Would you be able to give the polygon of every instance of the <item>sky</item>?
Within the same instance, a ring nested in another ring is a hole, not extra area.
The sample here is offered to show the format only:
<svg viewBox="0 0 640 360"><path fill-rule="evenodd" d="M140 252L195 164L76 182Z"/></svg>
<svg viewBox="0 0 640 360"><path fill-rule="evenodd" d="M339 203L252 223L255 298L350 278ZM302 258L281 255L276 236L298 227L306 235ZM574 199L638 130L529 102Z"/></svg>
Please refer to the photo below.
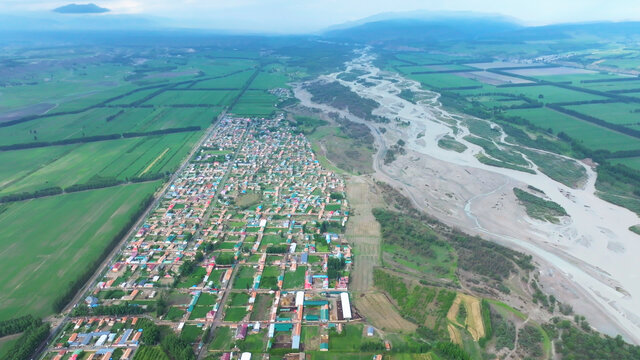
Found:
<svg viewBox="0 0 640 360"><path fill-rule="evenodd" d="M640 1L633 0L435 0L235 0L93 0L95 4L112 10L110 14L134 14L157 17L162 21L174 26L280 33L300 33L317 31L328 26L356 20L380 13L422 10L433 11L467 11L500 14L517 19L527 25L541 25L562 22L574 22L604 20L640 20ZM49 11L54 8L75 1L45 0L0 0L0 14L5 13ZM82 0L75 3L85 3L92 0Z"/></svg>

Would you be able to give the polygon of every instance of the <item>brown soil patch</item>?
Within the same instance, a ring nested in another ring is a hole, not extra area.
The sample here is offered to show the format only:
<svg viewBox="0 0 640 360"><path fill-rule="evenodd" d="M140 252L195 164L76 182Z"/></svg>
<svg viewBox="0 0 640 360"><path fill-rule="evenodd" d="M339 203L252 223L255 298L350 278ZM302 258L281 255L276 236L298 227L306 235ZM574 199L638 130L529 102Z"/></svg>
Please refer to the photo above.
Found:
<svg viewBox="0 0 640 360"><path fill-rule="evenodd" d="M409 331L410 332L415 331L416 325L401 317L387 297L381 293L368 293L355 297L355 304L360 314L366 318L366 320L376 327L386 331L401 332Z"/></svg>

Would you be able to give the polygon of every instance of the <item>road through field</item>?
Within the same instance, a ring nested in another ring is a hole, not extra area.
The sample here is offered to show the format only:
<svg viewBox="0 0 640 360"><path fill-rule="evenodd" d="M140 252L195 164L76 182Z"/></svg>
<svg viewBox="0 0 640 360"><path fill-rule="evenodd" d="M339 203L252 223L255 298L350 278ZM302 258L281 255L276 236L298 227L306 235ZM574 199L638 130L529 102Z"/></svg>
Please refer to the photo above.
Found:
<svg viewBox="0 0 640 360"><path fill-rule="evenodd" d="M348 111L313 102L309 93L299 87L294 90L303 105L333 112L369 126L375 138L378 151L374 159L375 176L397 188L409 197L417 207L447 223L533 255L541 263L541 280L550 285L544 289L553 293L562 301L571 303L576 310L591 317L590 322L600 330L613 335L620 333L632 342L640 343L640 271L636 258L640 250L640 239L626 228L640 222L637 215L628 210L606 202L595 195L596 172L584 165L588 178L583 188L572 189L539 172L534 174L486 165L479 162L476 156L483 152L482 148L463 139L469 132L464 122L465 116L449 113L438 101L439 94L423 90L419 84L395 74L383 72L371 64L374 58L364 51L360 57L347 64L347 69L362 70L365 74L358 80L366 80L367 86L355 81L338 80L336 73L323 78L329 81L339 81L362 97L375 100L382 106L373 113L391 119L401 119L404 124L395 121L385 124L367 122L352 115ZM524 187L531 185L542 190L553 201L561 205L571 216L558 225L529 219L511 191L514 186ZM387 145L396 143L400 139L405 140L407 154L388 165L383 161ZM467 146L467 150L461 153L445 150L436 144L444 135L448 135ZM413 104L399 97L400 89L408 89L420 94L423 99ZM537 170L536 164L530 164L530 169ZM378 131L383 126L386 132Z"/></svg>
<svg viewBox="0 0 640 360"><path fill-rule="evenodd" d="M373 289L373 269L380 264L380 252L381 232L379 223L376 220L372 213L372 208L384 206L379 194L374 193L375 189L371 179L363 176L350 176L347 180L347 196L350 206L350 218L347 224L346 235L348 242L353 245L356 259L355 266L350 283L350 288L356 292L365 292Z"/></svg>
<svg viewBox="0 0 640 360"><path fill-rule="evenodd" d="M54 316L49 317L47 320L53 324L53 329L47 339L41 345L34 354L38 355L45 350L50 341L55 338L63 325L67 322L70 312L76 304L80 302L87 290L95 286L109 268L112 263L115 256L120 253L127 240L132 236L142 224L152 210L156 208L161 197L172 183L176 180L177 176L181 173L197 151L199 150L204 141L210 137L214 130L217 123L226 115L226 111L223 111L205 133L193 148L170 178L154 195L154 200L147 208L135 223L120 241L119 245L115 247L98 268L102 270L96 272L86 283L83 287L68 304L62 312L65 318L60 319Z"/></svg>

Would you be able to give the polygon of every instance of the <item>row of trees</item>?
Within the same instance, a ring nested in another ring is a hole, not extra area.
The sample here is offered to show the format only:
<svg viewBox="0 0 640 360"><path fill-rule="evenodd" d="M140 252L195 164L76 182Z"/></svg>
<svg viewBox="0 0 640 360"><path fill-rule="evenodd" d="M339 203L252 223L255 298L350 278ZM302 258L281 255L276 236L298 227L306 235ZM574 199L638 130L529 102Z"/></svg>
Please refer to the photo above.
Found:
<svg viewBox="0 0 640 360"><path fill-rule="evenodd" d="M63 193L63 189L59 187L51 187L43 189L37 190L33 192L25 192L14 194L7 195L0 197L0 203L19 201L48 196L57 195Z"/></svg>
<svg viewBox="0 0 640 360"><path fill-rule="evenodd" d="M127 138L148 136L184 132L201 131L201 126L190 126L188 127L170 128L150 131L146 132L128 132L120 134L97 135L93 136L86 136L53 141L38 141L27 143L22 143L0 146L0 151L16 150L32 148L67 145L72 144L94 142L101 141L114 140L123 138Z"/></svg>
<svg viewBox="0 0 640 360"><path fill-rule="evenodd" d="M547 107L562 113L593 123L603 127L611 129L621 133L629 135L640 139L640 131L622 125L614 124L598 118L588 115L569 109L553 104L548 104Z"/></svg>
<svg viewBox="0 0 640 360"><path fill-rule="evenodd" d="M171 173L167 172L162 172L158 173L152 173L132 178L121 179L111 178L98 178L90 180L90 182L82 184L74 184L63 189L60 187L51 187L30 192L24 192L15 194L11 194L0 197L0 203L20 201L48 196L57 195L64 193L68 193L110 187L120 185L129 182L137 183L162 179L167 177Z"/></svg>
<svg viewBox="0 0 640 360"><path fill-rule="evenodd" d="M0 337L15 334L22 332L34 324L39 322L39 319L34 318L32 315L23 316L2 321L0 321Z"/></svg>
<svg viewBox="0 0 640 360"><path fill-rule="evenodd" d="M145 313L147 311L142 307L135 304L130 304L129 302L125 302L119 305L102 306L103 305L92 308L85 306L78 306L73 309L71 313L72 316L81 316L104 315L114 316L131 315L137 315Z"/></svg>
<svg viewBox="0 0 640 360"><path fill-rule="evenodd" d="M49 335L50 331L50 327L48 323L44 323L39 319L34 319L28 327L24 329L23 333L15 343L11 349L9 349L1 360L28 360L45 340Z"/></svg>

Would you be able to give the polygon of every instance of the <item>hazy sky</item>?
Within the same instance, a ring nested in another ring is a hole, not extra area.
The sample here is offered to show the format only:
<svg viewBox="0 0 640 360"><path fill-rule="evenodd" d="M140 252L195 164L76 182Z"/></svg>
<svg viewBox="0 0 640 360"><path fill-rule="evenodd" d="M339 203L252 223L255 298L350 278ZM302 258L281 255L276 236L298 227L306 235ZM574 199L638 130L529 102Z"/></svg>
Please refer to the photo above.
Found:
<svg viewBox="0 0 640 360"><path fill-rule="evenodd" d="M640 1L636 0L93 0L95 4L111 9L115 13L143 14L167 18L175 21L174 25L225 29L269 31L274 32L300 32L317 30L327 26L355 20L382 12L424 10L439 11L446 10L497 13L517 18L528 24L545 24L557 22L567 22L601 20L634 20L640 18ZM36 11L49 10L75 1L43 0L0 0L0 13L9 13L17 11ZM86 3L92 0L76 1L76 3Z"/></svg>

